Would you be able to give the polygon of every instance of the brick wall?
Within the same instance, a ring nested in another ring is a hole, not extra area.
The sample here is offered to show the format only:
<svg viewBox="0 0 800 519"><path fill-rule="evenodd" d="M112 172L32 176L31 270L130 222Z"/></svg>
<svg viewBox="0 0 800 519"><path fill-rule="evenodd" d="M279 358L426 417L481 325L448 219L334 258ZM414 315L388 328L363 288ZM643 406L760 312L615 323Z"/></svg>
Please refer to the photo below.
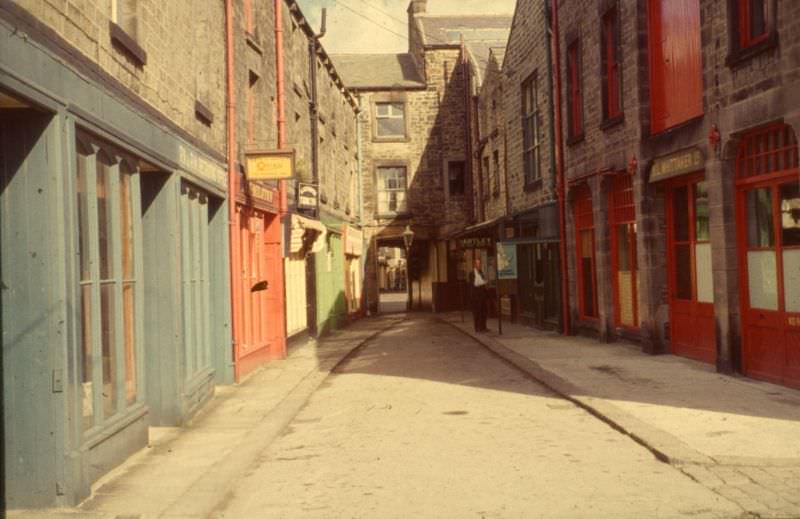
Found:
<svg viewBox="0 0 800 519"><path fill-rule="evenodd" d="M200 141L222 154L225 146L225 83L224 4L220 2L195 2L188 0L174 0L167 2L156 0L138 0L135 20L135 40L147 55L146 63L142 64L118 44L112 44L110 29L111 2L107 0L16 0L17 4L31 13L40 21L55 31L82 54L166 117ZM210 110L214 118L213 124L207 126L195 116L195 104L198 100Z"/></svg>

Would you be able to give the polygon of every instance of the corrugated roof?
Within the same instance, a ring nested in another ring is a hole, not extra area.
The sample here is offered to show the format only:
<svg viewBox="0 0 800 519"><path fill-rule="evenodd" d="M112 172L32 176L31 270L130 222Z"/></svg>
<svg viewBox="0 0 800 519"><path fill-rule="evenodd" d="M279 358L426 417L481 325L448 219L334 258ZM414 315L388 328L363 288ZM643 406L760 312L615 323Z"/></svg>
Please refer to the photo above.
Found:
<svg viewBox="0 0 800 519"><path fill-rule="evenodd" d="M343 54L330 56L333 61L347 88L353 89L406 88L425 88L425 83L417 68L411 55L403 52L403 54Z"/></svg>

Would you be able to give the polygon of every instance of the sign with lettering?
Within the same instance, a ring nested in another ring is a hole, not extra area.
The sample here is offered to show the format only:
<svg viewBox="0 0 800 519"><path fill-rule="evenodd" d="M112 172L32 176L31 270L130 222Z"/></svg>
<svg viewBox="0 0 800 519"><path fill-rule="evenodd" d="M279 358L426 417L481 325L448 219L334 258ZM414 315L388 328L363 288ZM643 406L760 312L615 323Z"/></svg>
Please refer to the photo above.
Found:
<svg viewBox="0 0 800 519"><path fill-rule="evenodd" d="M220 188L224 189L227 184L227 168L208 158L183 143L178 143L178 162L181 169L190 174L207 181Z"/></svg>
<svg viewBox="0 0 800 519"><path fill-rule="evenodd" d="M295 173L295 154L293 150L291 151L279 150L281 151L254 151L245 154L246 160L246 173L248 180L252 181L261 180L271 180L292 178Z"/></svg>
<svg viewBox="0 0 800 519"><path fill-rule="evenodd" d="M514 243L499 242L497 245L497 269L498 279L517 279L517 265L516 244Z"/></svg>
<svg viewBox="0 0 800 519"><path fill-rule="evenodd" d="M301 209L317 209L318 191L317 187L315 184L299 183L297 190L297 207Z"/></svg>
<svg viewBox="0 0 800 519"><path fill-rule="evenodd" d="M458 240L458 245L460 249L468 249L487 248L491 248L493 245L493 239L487 235L483 237L478 237L462 238Z"/></svg>
<svg viewBox="0 0 800 519"><path fill-rule="evenodd" d="M689 173L699 171L704 169L705 158L702 152L699 148L694 147L689 149L680 151L654 160L650 173L649 182L657 182Z"/></svg>
<svg viewBox="0 0 800 519"><path fill-rule="evenodd" d="M347 226L345 233L345 254L356 256L361 256L363 252L363 233L362 231L351 226Z"/></svg>

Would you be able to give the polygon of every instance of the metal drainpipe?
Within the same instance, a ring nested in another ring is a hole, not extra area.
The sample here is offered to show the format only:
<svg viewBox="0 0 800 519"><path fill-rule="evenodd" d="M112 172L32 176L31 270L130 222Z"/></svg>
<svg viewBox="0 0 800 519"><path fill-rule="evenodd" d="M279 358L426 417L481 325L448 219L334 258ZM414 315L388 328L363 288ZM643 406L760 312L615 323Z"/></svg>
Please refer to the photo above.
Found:
<svg viewBox="0 0 800 519"><path fill-rule="evenodd" d="M283 149L286 143L285 86L285 61L283 43L283 14L282 10L283 0L275 0L274 4L275 16L276 76L276 100L278 149ZM286 310L286 279L282 250L278 255L280 263L280 272L283 279L281 294L283 305L283 331L279 333L279 340L284 341L281 347L283 356L287 353L288 312ZM282 234L284 222L287 217L288 207L286 180L282 179L278 181L279 209L279 229Z"/></svg>
<svg viewBox="0 0 800 519"><path fill-rule="evenodd" d="M559 50L559 34L558 29L557 0L551 0L551 23L552 53L553 65L552 69L555 81L555 101L556 109L554 110L556 127L555 151L558 180L558 190L560 233L562 298L563 333L569 336L570 330L567 260L566 255L567 251L566 240L566 203L565 176L563 160L562 126L561 107L561 88Z"/></svg>
<svg viewBox="0 0 800 519"><path fill-rule="evenodd" d="M234 378L238 383L240 366L236 361L237 357L238 341L241 323L241 315L240 294L241 284L239 274L241 273L239 252L240 248L236 217L238 184L238 172L236 168L236 112L235 89L234 48L233 19L233 11L232 0L225 0L226 34L226 54L227 126L228 198L229 242L231 309L232 344L234 365Z"/></svg>
<svg viewBox="0 0 800 519"><path fill-rule="evenodd" d="M311 141L312 181L317 187L318 193L316 206L316 218L321 219L320 208L320 201L321 189L319 171L319 121L318 98L317 69L317 64L318 58L317 47L321 38L325 36L326 32L326 9L322 8L322 21L320 33L311 37L309 44L309 60L311 87L311 104L310 109Z"/></svg>
<svg viewBox="0 0 800 519"><path fill-rule="evenodd" d="M358 192L358 203L359 207L358 220L360 226L362 230L362 255L361 274L363 282L362 285L362 310L366 316L371 314L368 303L367 262L369 258L368 247L364 246L365 227L364 212L363 169L361 121L363 110L361 106L361 98L357 97L358 105L355 116L357 147L357 170Z"/></svg>

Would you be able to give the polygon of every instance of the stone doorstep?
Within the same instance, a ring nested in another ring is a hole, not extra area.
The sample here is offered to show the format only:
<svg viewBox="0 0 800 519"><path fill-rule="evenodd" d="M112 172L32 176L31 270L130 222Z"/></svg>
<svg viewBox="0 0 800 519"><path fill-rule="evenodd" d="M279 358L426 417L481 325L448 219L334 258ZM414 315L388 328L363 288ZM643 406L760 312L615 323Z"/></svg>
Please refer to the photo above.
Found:
<svg viewBox="0 0 800 519"><path fill-rule="evenodd" d="M780 467L800 467L800 459L762 459L742 458L734 456L718 457L710 457L698 451L668 432L646 423L604 399L585 396L578 386L545 368L535 361L507 347L491 336L475 334L469 328L469 322L461 323L444 316L438 316L439 320L455 328L478 342L491 352L562 397L572 402L615 429L626 435L650 451L657 459L675 466L693 465L700 466L757 466Z"/></svg>

